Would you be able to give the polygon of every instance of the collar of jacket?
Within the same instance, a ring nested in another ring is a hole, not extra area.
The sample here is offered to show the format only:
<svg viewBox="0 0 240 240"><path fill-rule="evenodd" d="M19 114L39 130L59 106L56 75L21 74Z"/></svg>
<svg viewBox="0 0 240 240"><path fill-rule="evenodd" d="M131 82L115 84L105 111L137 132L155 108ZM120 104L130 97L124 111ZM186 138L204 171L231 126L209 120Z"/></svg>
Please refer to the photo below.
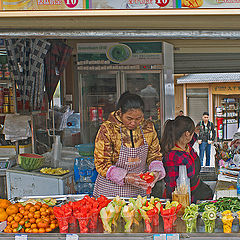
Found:
<svg viewBox="0 0 240 240"><path fill-rule="evenodd" d="M188 153L190 153L190 149L188 144L187 147L185 150L177 146L175 146L170 150L184 151Z"/></svg>

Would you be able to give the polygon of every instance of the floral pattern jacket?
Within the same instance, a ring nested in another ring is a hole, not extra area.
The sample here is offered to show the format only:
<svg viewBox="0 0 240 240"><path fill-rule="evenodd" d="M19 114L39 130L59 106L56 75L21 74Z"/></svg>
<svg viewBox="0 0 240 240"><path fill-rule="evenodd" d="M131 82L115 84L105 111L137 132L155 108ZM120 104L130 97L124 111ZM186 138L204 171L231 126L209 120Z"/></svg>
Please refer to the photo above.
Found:
<svg viewBox="0 0 240 240"><path fill-rule="evenodd" d="M130 131L124 126L120 119L118 112L112 112L109 116L108 120L103 123L100 128L96 137L95 144L94 158L95 164L96 169L101 176L106 177L107 172L109 168L113 166L118 161L121 145L121 139L120 126L122 131L123 144L127 147L132 147L130 135ZM146 163L147 167L154 161L162 161L162 155L160 152L160 147L159 142L156 131L153 124L150 120L143 120L141 123L141 127L143 131L145 139L149 147L148 150L148 154ZM134 147L138 147L144 144L144 139L139 125L133 132L133 137Z"/></svg>

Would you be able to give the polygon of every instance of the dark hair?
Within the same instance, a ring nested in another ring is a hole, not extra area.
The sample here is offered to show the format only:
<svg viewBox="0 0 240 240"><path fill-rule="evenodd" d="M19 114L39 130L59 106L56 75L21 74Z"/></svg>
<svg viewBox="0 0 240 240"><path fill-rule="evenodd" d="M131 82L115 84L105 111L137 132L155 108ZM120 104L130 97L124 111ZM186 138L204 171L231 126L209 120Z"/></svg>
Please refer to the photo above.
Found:
<svg viewBox="0 0 240 240"><path fill-rule="evenodd" d="M205 115L209 116L209 113L208 112L204 112L203 115L204 116Z"/></svg>
<svg viewBox="0 0 240 240"><path fill-rule="evenodd" d="M178 111L182 113L183 113L183 110Z"/></svg>
<svg viewBox="0 0 240 240"><path fill-rule="evenodd" d="M160 141L161 151L163 154L163 155L170 151L175 145L176 143L186 131L193 133L195 129L195 125L193 121L190 117L186 116L179 116L174 119L176 120L168 120L165 122L163 135Z"/></svg>
<svg viewBox="0 0 240 240"><path fill-rule="evenodd" d="M122 114L126 113L128 110L133 109L141 109L142 112L144 112L144 103L142 99L139 95L130 93L129 91L125 91L120 97L117 104L116 110L121 110Z"/></svg>

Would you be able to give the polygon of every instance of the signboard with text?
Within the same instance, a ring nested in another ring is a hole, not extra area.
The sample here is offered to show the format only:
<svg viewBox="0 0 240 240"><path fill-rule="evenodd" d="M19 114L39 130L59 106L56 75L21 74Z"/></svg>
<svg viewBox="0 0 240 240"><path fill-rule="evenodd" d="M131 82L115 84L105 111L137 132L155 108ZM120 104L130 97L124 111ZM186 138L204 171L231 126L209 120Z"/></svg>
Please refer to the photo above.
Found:
<svg viewBox="0 0 240 240"><path fill-rule="evenodd" d="M87 9L91 10L102 9L114 10L119 9L159 9L157 10L166 9L171 9L182 8L186 9L203 8L240 8L240 0L0 0L0 10L6 11L11 10L17 10L21 11L24 10L83 10Z"/></svg>
<svg viewBox="0 0 240 240"><path fill-rule="evenodd" d="M240 83L238 82L231 83L229 82L227 83L216 83L212 84L212 94L227 95L236 94L240 94Z"/></svg>
<svg viewBox="0 0 240 240"><path fill-rule="evenodd" d="M162 51L162 42L123 42L119 43L118 42L114 43L81 43L77 44L77 66L92 66L123 65L127 66L131 65L145 65L156 64L160 65L163 64Z"/></svg>

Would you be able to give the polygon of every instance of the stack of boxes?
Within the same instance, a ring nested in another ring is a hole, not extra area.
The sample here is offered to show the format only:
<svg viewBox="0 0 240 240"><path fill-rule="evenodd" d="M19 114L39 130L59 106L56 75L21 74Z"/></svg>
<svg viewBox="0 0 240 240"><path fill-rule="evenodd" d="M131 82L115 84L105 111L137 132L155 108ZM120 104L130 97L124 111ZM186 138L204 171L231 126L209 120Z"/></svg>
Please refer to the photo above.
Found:
<svg viewBox="0 0 240 240"><path fill-rule="evenodd" d="M87 194L92 195L94 187L94 184L96 180L97 176L97 172L95 168L94 162L94 158L93 154L94 150L94 145L92 144L79 144L81 145L74 146L78 149L79 153L79 157L75 157L74 168L74 177L76 185L76 189L78 194Z"/></svg>

